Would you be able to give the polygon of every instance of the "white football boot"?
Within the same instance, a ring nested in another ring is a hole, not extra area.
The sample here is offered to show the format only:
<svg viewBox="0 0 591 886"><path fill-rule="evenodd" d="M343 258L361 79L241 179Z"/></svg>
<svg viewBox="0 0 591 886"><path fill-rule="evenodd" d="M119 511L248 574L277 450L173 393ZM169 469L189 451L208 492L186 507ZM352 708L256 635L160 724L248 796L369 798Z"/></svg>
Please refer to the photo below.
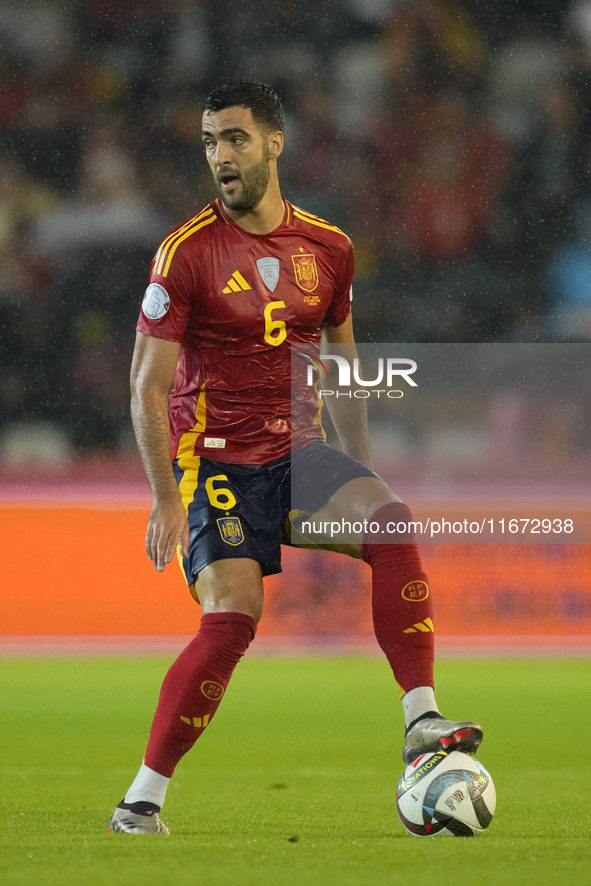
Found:
<svg viewBox="0 0 591 886"><path fill-rule="evenodd" d="M169 830L160 818L157 810L148 808L143 812L137 812L118 806L115 810L110 820L108 828L110 832L141 834L153 834L155 833L169 835ZM136 807L141 804L134 804ZM145 804L147 808L149 804Z"/></svg>
<svg viewBox="0 0 591 886"><path fill-rule="evenodd" d="M430 753L440 750L457 750L474 756L483 738L483 731L479 724L471 721L451 721L442 717L431 717L427 716L417 721L408 728L405 737L405 745L402 753L404 764L409 765L417 759L422 753Z"/></svg>

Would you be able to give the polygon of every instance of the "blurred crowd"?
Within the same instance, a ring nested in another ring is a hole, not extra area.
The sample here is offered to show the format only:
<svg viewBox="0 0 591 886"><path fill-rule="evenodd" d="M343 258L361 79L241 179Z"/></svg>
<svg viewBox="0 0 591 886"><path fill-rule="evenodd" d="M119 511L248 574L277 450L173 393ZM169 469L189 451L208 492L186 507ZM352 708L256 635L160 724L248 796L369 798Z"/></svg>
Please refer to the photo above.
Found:
<svg viewBox="0 0 591 886"><path fill-rule="evenodd" d="M127 0L0 0L0 347L0 458L6 462L39 458L40 445L48 462L79 453L126 452L132 447L128 411L128 369L138 311L151 257L170 228L190 217L216 195L200 147L201 102L209 90L230 78L258 78L275 86L285 101L288 143L280 167L285 197L347 230L356 246L355 320L358 340L390 342L591 341L591 0L328 0L225 0Z"/></svg>

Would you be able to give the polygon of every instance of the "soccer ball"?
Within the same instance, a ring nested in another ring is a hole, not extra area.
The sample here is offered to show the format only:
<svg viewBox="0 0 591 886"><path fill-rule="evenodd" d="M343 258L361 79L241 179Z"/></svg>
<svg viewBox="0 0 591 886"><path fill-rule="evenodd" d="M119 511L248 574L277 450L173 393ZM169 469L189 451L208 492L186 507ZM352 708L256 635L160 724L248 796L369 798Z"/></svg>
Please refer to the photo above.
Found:
<svg viewBox="0 0 591 886"><path fill-rule="evenodd" d="M398 813L403 824L410 833L417 836L476 836L487 828L492 820L496 805L496 791L492 780L486 769L473 757L460 751L439 751L423 755L407 767L399 782L396 798Z"/></svg>

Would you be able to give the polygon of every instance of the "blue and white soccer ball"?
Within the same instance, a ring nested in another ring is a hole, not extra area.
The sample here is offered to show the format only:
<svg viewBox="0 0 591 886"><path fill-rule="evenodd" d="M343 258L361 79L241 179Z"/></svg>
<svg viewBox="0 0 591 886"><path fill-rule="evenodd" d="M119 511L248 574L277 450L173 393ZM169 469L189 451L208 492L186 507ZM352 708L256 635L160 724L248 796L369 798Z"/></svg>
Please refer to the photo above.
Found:
<svg viewBox="0 0 591 886"><path fill-rule="evenodd" d="M399 783L396 798L398 813L403 824L410 833L417 836L475 836L482 833L491 823L496 807L496 791L491 777L487 771L474 757L459 751L439 751L423 755L407 767Z"/></svg>

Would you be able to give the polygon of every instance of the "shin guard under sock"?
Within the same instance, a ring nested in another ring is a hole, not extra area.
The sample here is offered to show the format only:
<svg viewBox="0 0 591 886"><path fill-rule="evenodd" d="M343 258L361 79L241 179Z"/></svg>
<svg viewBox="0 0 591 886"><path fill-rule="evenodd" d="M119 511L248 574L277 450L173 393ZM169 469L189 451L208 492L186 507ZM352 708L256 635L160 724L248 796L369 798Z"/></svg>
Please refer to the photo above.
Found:
<svg viewBox="0 0 591 886"><path fill-rule="evenodd" d="M362 548L362 559L372 567L372 606L375 635L393 670L395 678L403 693L420 686L433 686L434 643L432 602L426 575L423 571L419 552L412 532L396 533L397 543L389 543L382 540L390 535L385 528L394 523L404 529L413 518L410 509L401 502L393 502L380 508L371 518L371 523L380 525L379 531L366 534Z"/></svg>
<svg viewBox="0 0 591 886"><path fill-rule="evenodd" d="M145 766L167 777L171 777L175 767L184 754L190 749L214 716L236 665L247 649L256 632L256 621L243 613L226 612L203 615L199 632L170 668L164 680L150 733L145 759Z"/></svg>

